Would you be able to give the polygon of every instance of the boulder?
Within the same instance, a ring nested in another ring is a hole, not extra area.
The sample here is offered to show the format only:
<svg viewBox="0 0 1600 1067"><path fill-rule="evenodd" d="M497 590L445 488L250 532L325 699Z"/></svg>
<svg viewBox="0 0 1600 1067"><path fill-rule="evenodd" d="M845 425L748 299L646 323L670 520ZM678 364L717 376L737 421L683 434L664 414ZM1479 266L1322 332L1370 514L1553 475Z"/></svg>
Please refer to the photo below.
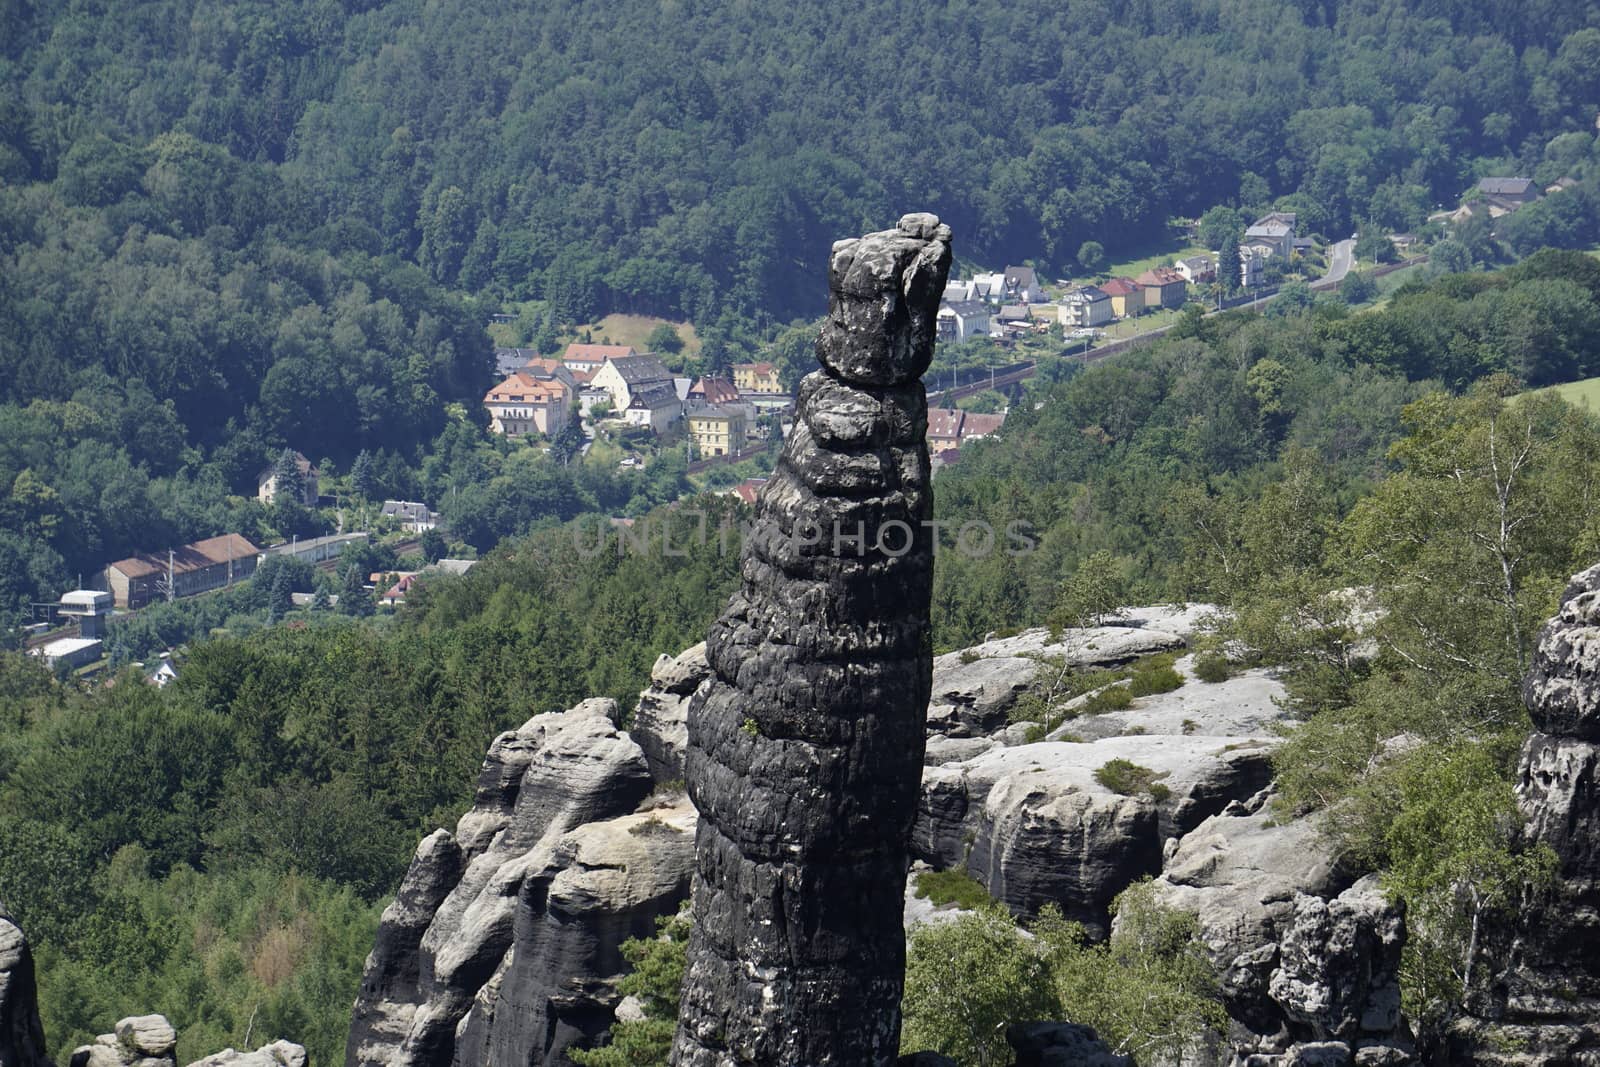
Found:
<svg viewBox="0 0 1600 1067"><path fill-rule="evenodd" d="M153 1014L124 1018L116 1023L113 1030L118 1042L131 1059L148 1058L173 1058L177 1040L177 1032L164 1016Z"/></svg>
<svg viewBox="0 0 1600 1067"><path fill-rule="evenodd" d="M4 906L0 903L0 1067L51 1067L38 1010L37 989L33 959L27 939Z"/></svg>
<svg viewBox="0 0 1600 1067"><path fill-rule="evenodd" d="M1017 656L986 656L964 652L951 656L940 656L936 661L927 718L928 731L958 738L981 738L1006 725L1009 711L1033 680L1041 667L1040 659Z"/></svg>
<svg viewBox="0 0 1600 1067"><path fill-rule="evenodd" d="M1231 1017L1257 1035L1287 1037L1286 1021L1267 989L1278 955L1278 946L1295 915L1295 899L1304 895L1329 898L1348 886L1352 880L1340 870L1329 844L1311 820L1277 821L1262 795L1207 819L1172 847L1159 877L1152 882L1156 900L1164 906L1193 913L1198 918L1200 938L1218 976L1225 1005Z"/></svg>

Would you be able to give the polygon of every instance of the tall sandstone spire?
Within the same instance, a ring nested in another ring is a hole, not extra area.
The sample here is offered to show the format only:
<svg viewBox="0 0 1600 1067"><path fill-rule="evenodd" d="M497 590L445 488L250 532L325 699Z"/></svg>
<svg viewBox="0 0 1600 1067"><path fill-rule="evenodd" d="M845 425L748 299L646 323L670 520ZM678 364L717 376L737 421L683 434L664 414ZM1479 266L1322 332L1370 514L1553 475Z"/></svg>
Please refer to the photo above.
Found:
<svg viewBox="0 0 1600 1067"><path fill-rule="evenodd" d="M714 674L689 709L688 787L699 814L692 933L673 1060L678 1067L739 1064L870 1067L895 1061L904 966L903 895L924 745L924 720L931 682L930 604L933 560L932 506L923 375L933 354L937 309L951 260L949 228L931 214L910 214L893 229L835 243L829 263L830 309L815 350L822 367L800 383L797 423L757 504L755 525L741 556L741 587L709 633L707 655Z"/></svg>

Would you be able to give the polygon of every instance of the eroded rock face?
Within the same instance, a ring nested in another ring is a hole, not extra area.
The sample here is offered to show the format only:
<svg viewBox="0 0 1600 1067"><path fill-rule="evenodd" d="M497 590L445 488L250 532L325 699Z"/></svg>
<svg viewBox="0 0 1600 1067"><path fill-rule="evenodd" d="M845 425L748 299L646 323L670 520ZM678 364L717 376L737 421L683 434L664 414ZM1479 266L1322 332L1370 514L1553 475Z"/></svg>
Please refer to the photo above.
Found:
<svg viewBox="0 0 1600 1067"><path fill-rule="evenodd" d="M895 229L835 244L829 263L830 310L816 347L822 367L801 384L797 423L757 504L755 526L741 561L742 585L708 635L707 658L714 674L689 705L687 782L699 814L693 931L673 1062L683 1067L742 1064L868 1067L895 1062L905 947L901 925L908 836L915 812L931 673L929 618L932 566L930 467L925 443L926 403L919 377L932 358L938 302L950 264L949 230L932 215L907 215Z"/></svg>
<svg viewBox="0 0 1600 1067"><path fill-rule="evenodd" d="M1111 900L1134 881L1160 872L1165 841L1183 835L1231 803L1255 795L1269 781L1272 740L1150 735L1112 738L1089 743L1047 742L992 749L969 760L926 769L912 838L915 856L940 869L963 866L1017 915L1034 915L1052 902L1098 937L1107 933ZM1096 778L1096 772L1113 760L1125 760L1159 775L1160 798L1143 791L1120 795Z"/></svg>
<svg viewBox="0 0 1600 1067"><path fill-rule="evenodd" d="M673 911L687 893L692 809L650 799L654 785L644 752L619 726L616 702L596 698L561 713L541 715L495 739L484 761L473 808L460 819L453 835L441 829L423 840L394 903L384 913L375 949L367 961L347 1047L348 1066L421 1067L555 1064L572 1043L597 1037L609 1024L616 997L608 981L624 969L617 948L625 938L650 933L656 916Z"/></svg>
<svg viewBox="0 0 1600 1067"><path fill-rule="evenodd" d="M659 782L680 782L685 778L684 762L687 745L687 708L690 698L711 673L706 657L706 644L702 642L675 656L661 655L652 669L650 685L642 693L629 732L645 754L652 776Z"/></svg>
<svg viewBox="0 0 1600 1067"><path fill-rule="evenodd" d="M1517 790L1525 843L1548 846L1559 860L1557 883L1548 898L1525 910L1508 954L1508 964L1487 993L1471 1004L1473 1014L1453 1025L1449 1043L1453 1061L1476 1064L1546 1065L1600 1062L1600 565L1573 576L1557 614L1542 630L1533 665L1523 687L1523 697L1537 730L1524 746Z"/></svg>
<svg viewBox="0 0 1600 1067"><path fill-rule="evenodd" d="M71 1067L176 1067L177 1031L164 1015L156 1014L123 1018L115 1023L112 1033L98 1036L92 1044L75 1049L71 1059ZM308 1057L304 1046L285 1040L278 1040L247 1053L228 1048L191 1063L187 1067L307 1067Z"/></svg>
<svg viewBox="0 0 1600 1067"><path fill-rule="evenodd" d="M50 1067L51 1062L46 1052L45 1038L38 1013L37 988L32 955L26 937L0 903L0 1067Z"/></svg>

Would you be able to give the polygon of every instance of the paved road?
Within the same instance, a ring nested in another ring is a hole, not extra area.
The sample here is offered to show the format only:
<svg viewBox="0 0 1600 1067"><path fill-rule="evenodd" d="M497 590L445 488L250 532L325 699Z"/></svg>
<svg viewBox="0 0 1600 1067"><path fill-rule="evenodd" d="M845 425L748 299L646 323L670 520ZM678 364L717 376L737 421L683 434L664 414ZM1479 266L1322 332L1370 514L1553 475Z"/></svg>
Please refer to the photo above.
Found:
<svg viewBox="0 0 1600 1067"><path fill-rule="evenodd" d="M1329 269L1321 281L1329 285L1334 285L1341 281L1352 268L1354 264L1355 239L1348 239L1333 244L1330 248L1329 257Z"/></svg>

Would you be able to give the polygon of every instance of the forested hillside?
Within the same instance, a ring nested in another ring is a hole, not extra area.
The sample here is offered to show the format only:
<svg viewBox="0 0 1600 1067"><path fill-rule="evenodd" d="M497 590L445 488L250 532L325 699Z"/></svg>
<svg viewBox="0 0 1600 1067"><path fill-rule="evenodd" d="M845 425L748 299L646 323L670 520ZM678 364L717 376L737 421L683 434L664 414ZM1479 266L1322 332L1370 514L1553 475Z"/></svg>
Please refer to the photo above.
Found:
<svg viewBox="0 0 1600 1067"><path fill-rule="evenodd" d="M1561 132L1589 134L1600 99L1600 34L1591 5L1364 2L1172 2L979 5L870 2L835 10L762 1L738 5L623 0L600 11L571 2L530 5L163 0L130 8L89 3L10 5L0 168L8 181L63 179L89 198L113 202L145 175L152 141L185 133L243 163L281 164L301 214L422 266L434 280L470 291L546 297L560 321L582 321L599 309L634 308L710 323L725 311L787 318L820 308L819 260L832 239L915 206L935 210L956 229L962 256L1070 268L1083 240L1119 246L1162 231L1167 218L1231 200L1255 208L1286 195L1312 231L1340 232L1360 218L1403 230L1487 171L1558 172L1579 144L1546 145Z"/></svg>
<svg viewBox="0 0 1600 1067"><path fill-rule="evenodd" d="M1385 308L1355 315L1333 300L1290 314L1191 319L1177 337L1036 387L996 440L973 446L936 481L939 519L1030 522L1038 550L971 560L948 544L937 559L935 642L953 649L1004 627L1076 621L1095 606L1183 596L1221 601L1239 614L1220 638L1236 659L1282 665L1307 722L1280 762L1288 802L1305 810L1349 798L1339 830L1358 862L1388 871L1414 907L1435 909L1437 938L1419 940L1410 995L1423 1015L1445 1009L1461 991L1438 967L1460 932L1448 865L1470 861L1488 900L1505 900L1510 759L1525 722L1514 692L1534 623L1548 614L1563 577L1600 553L1600 432L1594 418L1550 397L1507 398L1541 359L1570 359L1573 374L1593 371L1600 348L1600 262L1576 253L1543 253L1499 274L1446 277L1400 290ZM707 538L692 511L658 509L648 549L597 541L598 527L548 529L504 546L464 577L426 581L386 626L311 611L260 632L193 645L178 683L158 691L130 677L91 691L60 685L21 655L0 654L0 840L0 894L39 943L46 1022L57 1048L69 1048L133 1006L168 1013L195 1054L240 1041L247 1022L306 1041L319 1059L336 1058L378 904L393 888L415 839L463 810L483 749L496 731L593 694L632 699L656 657L699 641L734 583L736 545L714 535L738 514L725 498L703 498ZM1348 586L1365 586L1390 612L1378 658L1354 657ZM1533 344L1504 326L1553 292L1566 310ZM1429 759L1376 765L1372 753L1398 732L1430 738ZM1514 491L1498 504L1492 448L1522 456ZM1454 836L1430 852L1406 844L1441 819ZM1502 513L1516 519L1517 540L1496 547L1491 534ZM677 522L676 555L662 551L661 522Z"/></svg>

